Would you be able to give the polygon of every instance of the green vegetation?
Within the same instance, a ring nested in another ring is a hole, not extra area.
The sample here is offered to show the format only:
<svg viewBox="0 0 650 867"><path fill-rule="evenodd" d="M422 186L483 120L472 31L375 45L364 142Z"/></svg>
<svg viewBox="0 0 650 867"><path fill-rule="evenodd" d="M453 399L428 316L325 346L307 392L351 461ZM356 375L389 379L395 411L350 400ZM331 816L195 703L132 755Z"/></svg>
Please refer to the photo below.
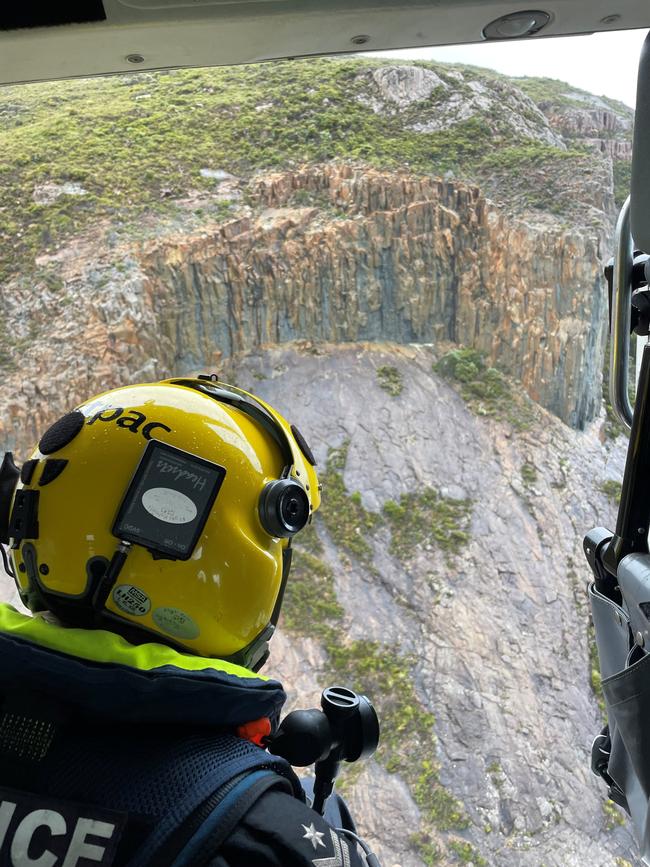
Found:
<svg viewBox="0 0 650 867"><path fill-rule="evenodd" d="M300 550L292 567L290 579L287 583L282 611L283 626L296 634L311 636L323 640L331 639L333 627L342 617L344 612L336 597L333 576L328 566L321 559L306 551Z"/></svg>
<svg viewBox="0 0 650 867"><path fill-rule="evenodd" d="M399 502L388 501L384 504L383 513L391 529L391 552L402 559L407 559L413 554L415 547L432 540L444 551L451 554L459 547L467 543L469 538L468 529L471 513L471 500L463 500L446 497L430 487L421 491L402 495Z"/></svg>
<svg viewBox="0 0 650 867"><path fill-rule="evenodd" d="M107 217L137 232L143 216L171 214L175 201L192 190L213 190L220 179L204 175L200 170L223 171L247 178L258 170L295 166L303 162L352 159L383 167L409 166L414 171L437 173L481 160L493 135L486 121L473 118L435 134L409 131L409 117L375 113L362 97L369 85L362 73L384 62L353 59L311 60L223 68L179 70L4 88L0 97L0 110L12 108L0 136L4 157L0 172L1 243L0 278L8 275L17 260L25 270L37 253L53 249L69 235L83 231L90 223ZM216 213L202 215L221 220L229 211L228 204L218 203ZM422 108L413 107L414 121Z"/></svg>
<svg viewBox="0 0 650 867"><path fill-rule="evenodd" d="M533 485L537 481L538 477L537 471L535 466L532 462L526 461L521 468L521 477L524 484L528 486Z"/></svg>
<svg viewBox="0 0 650 867"><path fill-rule="evenodd" d="M419 832L410 836L410 843L417 852L426 867L434 867L439 864L443 863L445 854L442 848L425 833Z"/></svg>
<svg viewBox="0 0 650 867"><path fill-rule="evenodd" d="M605 830L610 831L615 830L616 828L625 824L625 817L621 810L610 800L605 800L602 804L605 826Z"/></svg>
<svg viewBox="0 0 650 867"><path fill-rule="evenodd" d="M455 385L463 398L475 413L509 422L518 432L527 429L532 421L532 412L529 400L514 389L504 374L494 367L489 366L480 352L470 348L460 348L448 351L434 366L433 370Z"/></svg>
<svg viewBox="0 0 650 867"><path fill-rule="evenodd" d="M398 647L365 640L351 640L346 634L344 610L337 600L333 573L322 558L324 551L317 529L322 526L344 551L369 565L373 550L358 543L365 538L354 529L371 532L382 519L363 509L360 496L346 493L342 475L347 457L348 443L330 451L323 476L324 494L323 504L312 525L296 537L294 562L283 605L283 626L297 634L314 636L321 641L327 657L326 667L333 679L373 698L382 724L382 738L376 757L390 773L399 773L407 782L422 816L422 828L411 840L426 864L435 865L443 856L443 850L432 835L465 830L470 824L461 804L440 782L433 714L424 707L416 692L412 677L415 659L401 653ZM469 519L469 504L464 501L452 501L451 512L444 511L445 498L427 490L421 503L415 498L421 526L416 535L431 529L427 503L447 516L452 513L461 523ZM458 530L448 528L441 537L446 545L450 535ZM394 509L406 508L410 500L402 498L400 505L393 504ZM449 850L457 860L461 851L453 848Z"/></svg>
<svg viewBox="0 0 650 867"><path fill-rule="evenodd" d="M334 678L373 698L382 723L382 738L377 757L389 772L400 773L407 781L426 822L439 831L462 830L470 824L461 805L440 783L436 754L436 740L433 728L435 720L433 714L424 709L416 694L410 672L415 660L401 655L397 648L366 641L351 641L346 638L343 626L343 610L336 598L331 570L320 560L297 546L294 565L283 605L283 626L297 634L314 636L321 640L328 656L328 668Z"/></svg>
<svg viewBox="0 0 650 867"><path fill-rule="evenodd" d="M568 180L592 174L595 158L592 152L583 148L574 147L566 150L536 142L532 142L493 150L477 167L475 175L487 193L494 191L498 199L502 199L504 190L508 191L508 200L516 209L535 209L561 216L576 215L576 189Z"/></svg>
<svg viewBox="0 0 650 867"><path fill-rule="evenodd" d="M561 151L520 138L496 112L459 121L450 128L427 132L426 121L437 118L438 106L449 94L440 86L426 99L399 110L374 111L372 95L377 93L370 75L385 59L328 58L209 69L174 70L3 88L0 98L2 161L0 192L0 279L11 274L18 261L24 274L39 253L53 252L64 240L105 219L122 235L142 237L149 222L157 228L182 216L185 226L192 215L197 225L229 218L237 202L206 197L194 209L184 210L178 203L191 192L208 193L217 189L226 172L246 180L261 170L292 168L307 162L347 160L387 169L405 168L416 173L442 175L448 172L476 181L503 170L584 160L576 151ZM462 67L465 83L450 80L447 66L420 61L462 93L470 80L508 80L488 71ZM347 218L345 207L332 204L324 193L296 191L293 203L329 209L336 218ZM532 184L541 208L549 197L540 184ZM536 80L526 79L519 84L530 92ZM559 195L553 190L549 200L554 207Z"/></svg>
<svg viewBox="0 0 650 867"><path fill-rule="evenodd" d="M580 108L584 106L584 97L593 100L593 94L557 79L534 77L518 77L511 80L535 102L541 106L566 106ZM628 116L632 116L632 109L625 104L615 99L602 95L597 97L614 111Z"/></svg>
<svg viewBox="0 0 650 867"><path fill-rule="evenodd" d="M345 487L342 474L347 458L349 443L345 442L339 449L331 450L327 458L326 469L321 478L325 494L318 514L332 537L343 550L356 558L367 567L371 567L372 549L367 537L373 533L381 521L380 516L368 511L363 507L360 494L356 493L349 495Z"/></svg>
<svg viewBox="0 0 650 867"><path fill-rule="evenodd" d="M611 500L613 504L618 506L620 500L622 485L622 483L616 480L608 479L600 483L599 487L600 491L606 495Z"/></svg>
<svg viewBox="0 0 650 867"><path fill-rule="evenodd" d="M587 92L578 89L560 80L535 77L523 77L515 79L516 85L534 101L541 105L563 105L576 107L580 105L579 100L572 99L569 93L577 93L587 97Z"/></svg>
<svg viewBox="0 0 650 867"><path fill-rule="evenodd" d="M367 568L372 570L372 547L368 539L385 520L391 530L391 552L402 559L408 559L417 545L429 542L451 555L460 546L466 544L469 538L468 529L471 513L471 501L445 497L431 487L416 492L402 495L399 502L386 501L381 515L365 510L359 491L349 494L345 487L342 472L345 466L349 445L346 441L341 447L329 451L325 471L321 476L324 494L318 517L323 522L331 537L342 550L355 558Z"/></svg>
<svg viewBox="0 0 650 867"><path fill-rule="evenodd" d="M301 551L305 551L315 557L320 557L323 553L324 549L313 522L313 521L305 527L296 538L296 543ZM293 575L293 569L291 574Z"/></svg>
<svg viewBox="0 0 650 867"><path fill-rule="evenodd" d="M613 440L619 436L628 434L627 428L621 422L616 415L612 406L609 400L609 386L603 380L603 397L605 402L606 420L605 418L604 430L606 438Z"/></svg>
<svg viewBox="0 0 650 867"><path fill-rule="evenodd" d="M402 375L396 367L383 365L376 370L378 382L380 387L394 397L400 396L403 389L403 379Z"/></svg>
<svg viewBox="0 0 650 867"><path fill-rule="evenodd" d="M449 848L454 852L458 861L465 864L472 864L476 867L485 867L486 861L471 844L465 841L453 840L449 844Z"/></svg>
<svg viewBox="0 0 650 867"><path fill-rule="evenodd" d="M365 641L343 642L338 640L327 647L333 674L356 690L376 698L377 707L382 723L382 740L377 757L390 772L400 773L408 782L413 796L426 822L440 831L462 830L470 824L462 806L439 781L439 769L436 759L436 738L434 732L434 715L423 708L416 694L410 673L414 660L400 655L398 649Z"/></svg>
<svg viewBox="0 0 650 867"><path fill-rule="evenodd" d="M492 782L496 789L500 791L502 789L504 782L503 770L500 763L496 760L494 760L487 766L486 770L490 777Z"/></svg>
<svg viewBox="0 0 650 867"><path fill-rule="evenodd" d="M567 150L537 142L532 142L510 147L506 147L489 154L481 163L481 167L485 169L496 168L501 168L513 173L532 166L541 166L566 160L570 161L585 156L585 152L581 150Z"/></svg>

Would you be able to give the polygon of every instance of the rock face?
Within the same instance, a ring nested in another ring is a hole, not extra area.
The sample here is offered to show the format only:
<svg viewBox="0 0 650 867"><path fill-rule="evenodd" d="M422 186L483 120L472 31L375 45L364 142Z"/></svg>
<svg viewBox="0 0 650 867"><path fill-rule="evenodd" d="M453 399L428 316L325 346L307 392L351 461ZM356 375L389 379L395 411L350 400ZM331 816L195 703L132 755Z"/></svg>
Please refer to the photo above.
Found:
<svg viewBox="0 0 650 867"><path fill-rule="evenodd" d="M460 70L447 70L444 78L432 70L417 66L397 65L382 67L361 76L368 82L362 99L370 105L376 113L408 112L406 119L407 127L417 132L428 133L449 129L463 121L476 118L492 125L495 132L507 129L514 140L529 140L562 149L566 148L563 137L553 130L552 125L533 100L503 78L467 79ZM410 109L419 102L423 118L415 120Z"/></svg>
<svg viewBox="0 0 650 867"><path fill-rule="evenodd" d="M390 340L402 343L450 340L478 349L522 382L529 395L574 427L583 428L599 411L605 295L600 275L608 254L614 209L612 163L620 170L629 140L631 111L555 82L521 80L521 88L500 76L442 66L361 63L321 65L319 74L332 84L318 103L318 116L345 112L345 98L375 130L409 134L397 143L418 156L447 142L472 182L455 179L451 168L443 179L403 169L381 171L350 159L240 177L202 156L191 177L210 186L187 190L185 198L169 186L158 192L179 231L150 243L123 243L118 218L113 214L103 235L99 229L36 258L33 277L14 277L0 286L6 325L0 346L1 398L7 408L0 429L0 443L10 449L84 395L126 380L212 364L221 357L269 343L301 339L335 341ZM29 188L38 216L65 204L60 223L74 224L70 215L90 208L90 186L55 178ZM306 128L336 154L342 140L336 122L322 130L311 113ZM598 154L576 154L573 145L599 140ZM348 146L372 155L372 142L354 141ZM481 142L500 141L494 153L485 153ZM155 235L158 225L152 212L145 230ZM41 229L41 242L49 244L49 228ZM16 237L35 231L32 221ZM26 367L32 372L26 383L19 372Z"/></svg>
<svg viewBox="0 0 650 867"><path fill-rule="evenodd" d="M396 104L401 109L414 103L429 98L436 88L448 89L441 78L434 72L423 67L409 66L380 67L372 72L372 77L382 98Z"/></svg>
<svg viewBox="0 0 650 867"><path fill-rule="evenodd" d="M620 473L624 451L620 444L605 452L593 427L583 433L572 431L542 410L529 431L514 435L506 425L474 416L455 392L431 372L432 351L421 347L355 346L317 349L314 345L249 353L231 365L237 380L280 409L305 432L323 470L328 449L350 441L343 477L348 491L359 491L365 506L378 513L385 502L428 485L473 501L469 543L450 560L432 541L416 548L406 563L391 553L387 534L374 537L372 568L342 554L337 535L317 525L345 612L347 637L397 645L416 660L411 673L422 702L435 713L443 782L466 807L472 824L460 835L477 849L490 867L614 867L616 857L635 861L633 841L622 825L608 831L602 807L603 789L590 773L588 757L592 738L602 723L588 680L585 589L589 574L580 545L584 531L600 523L612 524L612 507L598 488L599 480ZM351 789L350 802L386 867L421 867L425 862L408 841L424 820L403 780L371 761ZM284 634L268 666L291 687L291 705L312 706L317 701L322 661L311 642ZM388 364L403 376L403 392L391 398L380 387L376 370ZM535 480L522 473L522 466L534 467ZM434 863L453 863L447 856Z"/></svg>
<svg viewBox="0 0 650 867"><path fill-rule="evenodd" d="M522 382L531 397L578 429L599 412L605 300L598 275L600 260L599 232L552 226L535 228L498 210L473 186L408 175L329 165L259 178L248 194L256 206L249 216L227 222L201 234L151 243L119 267L98 265L90 248L83 256L78 249L67 264L65 299L43 287L7 287L4 297L6 327L24 342L22 369L6 373L0 391L5 410L0 432L4 448L13 448L29 432L34 436L75 401L118 383L213 365L220 357L266 344L303 338L328 341L389 340L404 343L449 340L477 348ZM21 371L27 363L32 374L26 382Z"/></svg>
<svg viewBox="0 0 650 867"><path fill-rule="evenodd" d="M610 109L604 107L587 109L571 108L549 112L549 123L568 139L578 139L585 144L616 159L631 159L632 153L631 133L632 129L632 117L617 113Z"/></svg>
<svg viewBox="0 0 650 867"><path fill-rule="evenodd" d="M623 104L607 101L595 96L575 91L567 87L562 95L563 99L559 102L551 98L541 101L540 106L547 117L551 127L559 133L565 141L588 146L615 159L630 160L632 153L632 141L633 111Z"/></svg>
<svg viewBox="0 0 650 867"><path fill-rule="evenodd" d="M156 245L145 252L141 262L157 304L159 329L176 347L176 361L195 367L206 361L216 346L227 354L267 343L302 338L336 341L389 339L400 342L433 342L444 338L479 348L523 382L531 396L574 426L581 427L598 412L604 299L597 276L599 247L593 232L534 230L494 209L476 188L457 183L327 166L261 178L252 193L265 210L256 218L228 224L216 235ZM319 197L321 207L295 208L296 197ZM198 310L202 328L195 328Z"/></svg>

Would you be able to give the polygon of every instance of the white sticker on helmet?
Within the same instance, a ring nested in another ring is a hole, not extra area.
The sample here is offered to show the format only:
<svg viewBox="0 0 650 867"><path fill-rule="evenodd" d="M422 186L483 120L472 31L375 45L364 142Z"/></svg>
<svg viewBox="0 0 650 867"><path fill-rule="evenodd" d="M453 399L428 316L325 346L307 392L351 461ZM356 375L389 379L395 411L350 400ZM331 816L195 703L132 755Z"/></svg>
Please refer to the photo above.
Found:
<svg viewBox="0 0 650 867"><path fill-rule="evenodd" d="M149 612L151 605L149 597L139 588L133 585L126 584L122 584L115 587L112 594L113 600L119 609L127 613L138 616L143 616Z"/></svg>
<svg viewBox="0 0 650 867"><path fill-rule="evenodd" d="M142 506L154 517L162 521L173 524L184 524L193 521L197 515L197 508L194 502L186 495L179 491L168 488L159 487L149 489L142 495Z"/></svg>

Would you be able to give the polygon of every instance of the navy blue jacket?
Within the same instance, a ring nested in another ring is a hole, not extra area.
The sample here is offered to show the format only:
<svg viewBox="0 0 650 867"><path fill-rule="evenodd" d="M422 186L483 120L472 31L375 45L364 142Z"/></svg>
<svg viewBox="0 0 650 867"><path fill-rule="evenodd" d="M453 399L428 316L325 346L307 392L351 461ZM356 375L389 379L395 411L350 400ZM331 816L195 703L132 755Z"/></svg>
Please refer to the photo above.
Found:
<svg viewBox="0 0 650 867"><path fill-rule="evenodd" d="M198 843L192 867L335 867L356 867L363 863L355 848L306 805L300 783L288 763L233 735L237 726L267 716L275 726L286 697L280 683L223 661L185 655L159 644L135 646L107 630L67 629L0 605L0 864L48 853L53 867L141 867L149 863L166 867L182 856L189 827ZM212 851L208 808L216 783L240 773L236 780L256 774L250 802L234 830Z"/></svg>

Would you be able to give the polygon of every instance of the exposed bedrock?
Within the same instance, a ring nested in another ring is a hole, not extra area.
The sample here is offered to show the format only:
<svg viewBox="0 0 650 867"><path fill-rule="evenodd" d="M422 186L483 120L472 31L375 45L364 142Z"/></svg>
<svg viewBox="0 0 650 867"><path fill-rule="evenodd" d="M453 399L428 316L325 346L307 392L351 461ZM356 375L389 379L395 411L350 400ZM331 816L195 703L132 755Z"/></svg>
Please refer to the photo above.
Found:
<svg viewBox="0 0 650 867"><path fill-rule="evenodd" d="M258 177L247 190L248 203L236 218L206 226L199 234L180 234L120 252L117 260L97 260L97 244L75 244L59 255L64 291L17 281L0 286L7 338L14 348L0 384L0 446L25 449L53 419L87 396L120 384L218 366L224 357L260 346L302 339L331 341L391 341L404 344L452 341L477 348L522 383L530 396L569 424L580 429L599 412L606 299L600 282L602 222L595 218L589 228L564 224L544 213L535 224L509 216L483 196L478 188L461 182L341 165L328 165Z"/></svg>
<svg viewBox="0 0 650 867"><path fill-rule="evenodd" d="M379 340L426 343L446 339L478 348L523 383L531 397L578 429L599 411L605 297L600 284L600 231L552 224L540 228L508 217L483 197L478 187L405 174L326 166L261 177L253 189L254 202L267 207L250 218L235 220L201 236L155 244L145 252L141 262L160 331L175 348L173 366L195 366L205 363L217 349L227 354L265 344L303 338L332 341Z"/></svg>

